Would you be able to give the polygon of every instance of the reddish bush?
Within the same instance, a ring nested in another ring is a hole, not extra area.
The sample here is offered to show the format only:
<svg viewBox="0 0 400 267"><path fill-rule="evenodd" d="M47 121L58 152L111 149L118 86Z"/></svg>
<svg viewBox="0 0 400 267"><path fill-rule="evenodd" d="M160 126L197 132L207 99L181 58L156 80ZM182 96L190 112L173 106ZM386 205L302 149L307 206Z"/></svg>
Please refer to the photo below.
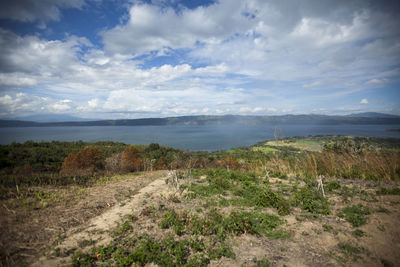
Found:
<svg viewBox="0 0 400 267"><path fill-rule="evenodd" d="M99 170L103 169L103 155L97 148L93 147L86 147L79 152L72 152L65 158L61 168L61 173L67 175L79 176L92 175Z"/></svg>
<svg viewBox="0 0 400 267"><path fill-rule="evenodd" d="M239 167L238 161L234 158L229 155L228 155L226 159L225 160L226 168L229 170L237 170Z"/></svg>
<svg viewBox="0 0 400 267"><path fill-rule="evenodd" d="M167 163L163 157L159 158L156 164L155 168L158 170L163 170L168 169L168 167Z"/></svg>
<svg viewBox="0 0 400 267"><path fill-rule="evenodd" d="M120 164L121 170L122 170L126 172L140 171L141 170L142 162L140 155L140 154L137 148L133 146L128 146L124 151L122 155L121 162L121 166Z"/></svg>

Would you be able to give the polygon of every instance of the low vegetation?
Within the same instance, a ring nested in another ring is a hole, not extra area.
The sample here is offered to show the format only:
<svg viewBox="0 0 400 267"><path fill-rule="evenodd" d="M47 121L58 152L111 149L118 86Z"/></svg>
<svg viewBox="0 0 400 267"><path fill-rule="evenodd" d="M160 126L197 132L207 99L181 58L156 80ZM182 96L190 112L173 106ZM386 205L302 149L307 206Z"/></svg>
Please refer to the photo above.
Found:
<svg viewBox="0 0 400 267"><path fill-rule="evenodd" d="M246 266L268 266L296 257L305 257L305 265L336 264L344 265L363 260L389 264L399 258L395 255L369 254L369 237L385 236L396 233L396 226L390 218L397 212L400 192L400 143L398 139L327 137L291 138L262 142L251 147L244 147L226 151L204 152L181 151L156 144L136 146L110 142L85 143L81 142L28 142L0 147L0 187L3 223L8 230L21 223L22 216L31 222L30 243L38 242L37 233L44 230L41 224L44 220L76 207L76 212L65 220L68 224L56 221L49 229L57 225L59 230L45 230L47 236L42 236L40 250L28 252L37 257L41 252L52 258L62 258L74 266L110 265L123 266L155 264L161 266L201 266L240 263ZM164 187L168 187L168 195L147 195L138 209L120 218L118 227L109 231L109 241L105 242L90 237L67 249L60 247L68 230L83 224L113 206L125 209L140 188L165 175L170 173ZM15 237L3 231L1 243L10 246L0 248L2 265L16 265L29 261L18 240L27 242L26 237ZM88 208L91 198L85 195L93 190L100 197ZM330 252L322 252L320 239L329 241ZM318 252L319 258L313 259L307 254L310 249ZM323 181L325 196L318 187L319 178ZM251 253L255 245L254 255L250 259L245 253ZM157 176L151 176L156 171L163 171ZM52 237L52 244L44 243Z"/></svg>

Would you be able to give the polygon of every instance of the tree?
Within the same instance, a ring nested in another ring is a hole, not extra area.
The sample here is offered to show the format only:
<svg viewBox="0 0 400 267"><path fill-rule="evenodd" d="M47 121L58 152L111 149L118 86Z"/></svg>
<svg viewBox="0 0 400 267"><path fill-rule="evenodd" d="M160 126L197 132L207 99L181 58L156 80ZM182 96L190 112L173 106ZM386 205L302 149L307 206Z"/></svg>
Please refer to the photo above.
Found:
<svg viewBox="0 0 400 267"><path fill-rule="evenodd" d="M225 160L226 168L229 172L229 170L234 170L238 169L239 165L236 159L235 159L231 156L229 154Z"/></svg>
<svg viewBox="0 0 400 267"><path fill-rule="evenodd" d="M104 168L103 159L103 154L96 148L92 146L89 146L78 152L73 152L68 155L64 160L62 164L61 171L62 174L77 176L93 175L96 172Z"/></svg>
<svg viewBox="0 0 400 267"><path fill-rule="evenodd" d="M131 145L127 147L124 151L122 155L121 162L121 169L126 172L129 172L138 171L141 169L142 161L140 155L140 153L136 147Z"/></svg>
<svg viewBox="0 0 400 267"><path fill-rule="evenodd" d="M168 169L168 166L164 158L162 156L157 162L155 167L156 167L157 170L163 170Z"/></svg>

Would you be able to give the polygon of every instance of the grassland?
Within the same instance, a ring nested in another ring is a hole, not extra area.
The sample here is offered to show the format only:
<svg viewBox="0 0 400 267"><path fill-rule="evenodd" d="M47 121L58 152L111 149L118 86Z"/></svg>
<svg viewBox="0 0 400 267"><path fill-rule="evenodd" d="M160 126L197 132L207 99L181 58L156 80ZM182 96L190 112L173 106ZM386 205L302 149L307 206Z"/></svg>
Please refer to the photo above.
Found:
<svg viewBox="0 0 400 267"><path fill-rule="evenodd" d="M398 222L400 218L399 140L338 137L308 137L261 142L251 147L215 152L183 152L155 146L138 148L142 160L170 154L166 161L166 170L151 170L147 167L132 173L116 173L101 170L90 176L65 176L49 172L41 176L18 176L10 169L2 174L1 197L1 259L4 266L24 265L43 266L65 265L70 266L125 266L154 264L160 266L377 266L396 266L400 261L397 247L400 241ZM325 196L318 189L317 181L321 177L323 181ZM125 147L119 143L116 153L121 153ZM69 182L50 182L65 179ZM334 163L329 166L328 156Z"/></svg>

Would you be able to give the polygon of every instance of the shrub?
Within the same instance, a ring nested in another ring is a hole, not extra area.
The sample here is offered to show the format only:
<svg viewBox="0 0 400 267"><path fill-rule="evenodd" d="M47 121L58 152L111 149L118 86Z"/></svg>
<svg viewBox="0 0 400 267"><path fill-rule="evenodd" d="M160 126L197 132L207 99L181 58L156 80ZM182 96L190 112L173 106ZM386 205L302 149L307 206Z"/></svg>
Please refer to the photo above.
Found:
<svg viewBox="0 0 400 267"><path fill-rule="evenodd" d="M74 152L71 153L67 156L62 164L61 173L66 175L81 176L92 175L99 170L103 169L103 155L97 148L89 146L90 147L86 147L78 153Z"/></svg>
<svg viewBox="0 0 400 267"><path fill-rule="evenodd" d="M312 213L330 214L331 212L329 206L329 204L326 199L323 198L315 189L310 186L306 186L299 189L294 195L293 204L297 206L301 206L303 209Z"/></svg>
<svg viewBox="0 0 400 267"><path fill-rule="evenodd" d="M124 151L122 155L121 161L121 165L120 166L122 171L128 172L139 171L141 168L142 162L139 151L138 150L135 146L128 146Z"/></svg>
<svg viewBox="0 0 400 267"><path fill-rule="evenodd" d="M277 209L280 216L281 215L286 215L290 214L290 203L280 195L279 194L268 187L265 188L265 189L257 193L254 198L254 204L258 206L265 207L273 207Z"/></svg>
<svg viewBox="0 0 400 267"><path fill-rule="evenodd" d="M168 169L168 165L164 158L165 157L162 157L158 159L156 165L155 164L155 169L159 170L163 170Z"/></svg>
<svg viewBox="0 0 400 267"><path fill-rule="evenodd" d="M110 157L106 158L105 163L105 169L110 172L116 172L120 171L120 167L122 158L122 152L111 155Z"/></svg>

